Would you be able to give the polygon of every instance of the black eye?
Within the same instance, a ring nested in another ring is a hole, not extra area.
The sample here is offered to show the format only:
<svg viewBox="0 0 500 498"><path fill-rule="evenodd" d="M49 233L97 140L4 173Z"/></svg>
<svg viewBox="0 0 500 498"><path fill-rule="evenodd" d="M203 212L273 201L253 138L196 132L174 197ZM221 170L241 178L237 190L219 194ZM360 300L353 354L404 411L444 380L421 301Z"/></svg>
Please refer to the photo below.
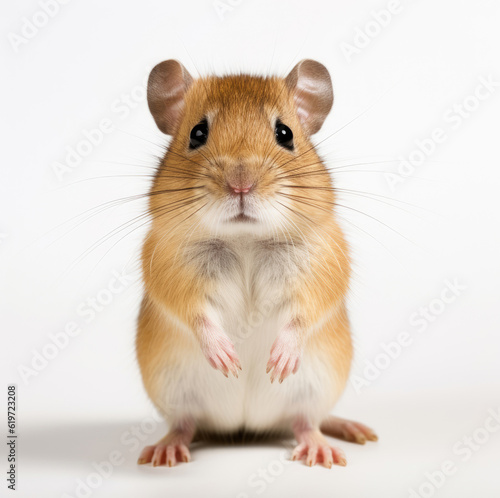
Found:
<svg viewBox="0 0 500 498"><path fill-rule="evenodd" d="M205 118L191 130L190 136L190 140L189 145L190 149L195 149L203 145L207 142L208 136L208 124Z"/></svg>
<svg viewBox="0 0 500 498"><path fill-rule="evenodd" d="M276 123L275 132L276 139L279 145L289 150L293 150L294 146L293 141L293 134L291 129L278 120Z"/></svg>

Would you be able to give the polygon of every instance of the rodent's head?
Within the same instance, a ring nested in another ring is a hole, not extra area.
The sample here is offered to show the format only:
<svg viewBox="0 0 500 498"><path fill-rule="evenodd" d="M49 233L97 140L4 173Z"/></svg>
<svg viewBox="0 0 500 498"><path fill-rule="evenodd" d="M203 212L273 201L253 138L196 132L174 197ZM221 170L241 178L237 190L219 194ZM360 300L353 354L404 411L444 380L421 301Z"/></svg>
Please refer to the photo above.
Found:
<svg viewBox="0 0 500 498"><path fill-rule="evenodd" d="M180 224L187 215L191 222L198 222L198 230L205 230L213 234L226 234L241 231L269 235L309 224L309 219L330 216L332 195L329 175L308 138L320 129L332 106L333 94L329 73L323 65L313 60L303 60L296 65L286 78L237 75L194 79L178 61L168 60L157 65L150 74L148 85L148 102L150 110L160 130L173 137L159 170L151 193L166 194L151 196L151 212L168 213L172 216L162 216L162 225L173 219Z"/></svg>

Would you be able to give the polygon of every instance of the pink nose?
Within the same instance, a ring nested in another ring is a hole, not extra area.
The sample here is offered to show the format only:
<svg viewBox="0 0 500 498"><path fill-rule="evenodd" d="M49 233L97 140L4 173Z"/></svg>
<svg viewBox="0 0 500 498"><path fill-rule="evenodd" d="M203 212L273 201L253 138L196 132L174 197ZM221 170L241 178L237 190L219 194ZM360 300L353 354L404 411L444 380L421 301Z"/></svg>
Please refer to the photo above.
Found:
<svg viewBox="0 0 500 498"><path fill-rule="evenodd" d="M251 189L253 185L251 184L245 184L243 185L239 184L235 184L229 183L229 187L233 192L237 194L244 193L248 193Z"/></svg>

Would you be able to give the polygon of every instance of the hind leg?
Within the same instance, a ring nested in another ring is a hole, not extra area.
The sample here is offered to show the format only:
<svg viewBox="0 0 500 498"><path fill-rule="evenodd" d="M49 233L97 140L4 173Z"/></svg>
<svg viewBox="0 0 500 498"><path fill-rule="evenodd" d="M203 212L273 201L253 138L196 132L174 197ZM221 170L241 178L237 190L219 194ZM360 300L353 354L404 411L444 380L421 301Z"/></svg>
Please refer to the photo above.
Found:
<svg viewBox="0 0 500 498"><path fill-rule="evenodd" d="M298 443L292 454L292 460L301 460L305 458L307 466L312 466L321 463L327 468L331 468L333 464L344 466L346 465L345 455L341 449L330 445L319 429L314 427L304 421L300 420L293 425L293 432Z"/></svg>
<svg viewBox="0 0 500 498"><path fill-rule="evenodd" d="M173 427L164 438L154 445L148 446L143 449L138 460L138 464L143 464L150 463L154 466L166 465L170 467L175 465L179 462L190 462L190 453L188 447L193 438L195 430L195 425L191 422L185 422L182 424L178 424Z"/></svg>
<svg viewBox="0 0 500 498"><path fill-rule="evenodd" d="M360 444L365 444L366 440L373 441L377 441L378 437L372 429L358 422L347 420L339 417L329 416L320 424L320 429L322 433L332 437Z"/></svg>

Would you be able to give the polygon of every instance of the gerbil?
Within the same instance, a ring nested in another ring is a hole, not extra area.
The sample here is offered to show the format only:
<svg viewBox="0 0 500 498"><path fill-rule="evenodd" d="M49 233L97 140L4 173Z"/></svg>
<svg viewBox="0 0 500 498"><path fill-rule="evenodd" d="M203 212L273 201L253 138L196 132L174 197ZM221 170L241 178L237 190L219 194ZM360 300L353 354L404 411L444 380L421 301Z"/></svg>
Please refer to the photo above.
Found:
<svg viewBox="0 0 500 498"><path fill-rule="evenodd" d="M170 466L190 459L189 446L195 434L248 432L270 434L294 434L298 444L291 458L306 459L307 464L345 465L344 453L327 441L323 434L362 443L377 439L373 431L364 425L328 415L345 387L352 356L351 338L345 304L350 272L348 249L333 209L335 194L329 174L309 139L320 129L333 104L333 94L329 72L319 61L303 60L285 78L238 75L194 79L178 61L170 60L158 64L150 74L148 85L148 105L159 129L173 138L158 169L150 194L151 228L144 245L142 257L145 292L138 324L137 353L143 381L149 396L168 422L170 431L160 442L143 450L138 462Z"/></svg>

